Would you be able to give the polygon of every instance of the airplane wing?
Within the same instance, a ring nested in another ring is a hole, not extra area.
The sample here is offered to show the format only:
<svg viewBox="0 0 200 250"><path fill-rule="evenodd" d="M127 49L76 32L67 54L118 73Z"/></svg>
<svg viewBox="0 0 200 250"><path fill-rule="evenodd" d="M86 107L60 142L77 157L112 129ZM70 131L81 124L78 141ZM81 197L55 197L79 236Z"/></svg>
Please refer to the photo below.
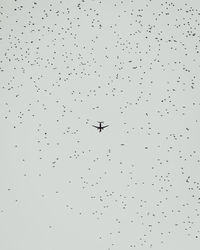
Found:
<svg viewBox="0 0 200 250"><path fill-rule="evenodd" d="M109 126L110 125L105 125L107 126L100 127L103 129Z"/></svg>
<svg viewBox="0 0 200 250"><path fill-rule="evenodd" d="M98 129L99 129L99 127L94 125L91 125L94 127Z"/></svg>

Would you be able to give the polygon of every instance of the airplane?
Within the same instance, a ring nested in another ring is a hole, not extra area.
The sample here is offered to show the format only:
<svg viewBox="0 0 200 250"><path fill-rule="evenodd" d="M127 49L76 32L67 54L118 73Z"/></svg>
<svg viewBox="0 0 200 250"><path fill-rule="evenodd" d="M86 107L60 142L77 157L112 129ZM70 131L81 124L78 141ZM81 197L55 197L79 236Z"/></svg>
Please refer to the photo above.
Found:
<svg viewBox="0 0 200 250"><path fill-rule="evenodd" d="M109 125L104 126L100 125L105 122L99 122L98 120L99 126L91 125L94 127L98 129L100 133L104 128L105 128L109 126Z"/></svg>

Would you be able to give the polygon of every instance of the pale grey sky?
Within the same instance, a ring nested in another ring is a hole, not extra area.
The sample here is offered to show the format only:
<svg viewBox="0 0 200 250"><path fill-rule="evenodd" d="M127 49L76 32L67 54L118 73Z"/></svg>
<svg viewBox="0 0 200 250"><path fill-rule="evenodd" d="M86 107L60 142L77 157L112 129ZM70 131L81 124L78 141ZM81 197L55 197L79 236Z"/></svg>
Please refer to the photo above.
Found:
<svg viewBox="0 0 200 250"><path fill-rule="evenodd" d="M116 1L76 0L50 1L10 0L0 2L1 21L0 42L0 120L1 134L0 147L1 151L0 178L0 249L5 250L135 250L198 250L200 245L200 225L199 221L200 207L200 149L199 145L200 89L199 85L200 75L199 43L200 5L199 1L164 1L148 0ZM98 125L97 121L102 121L109 126L100 133L91 125Z"/></svg>

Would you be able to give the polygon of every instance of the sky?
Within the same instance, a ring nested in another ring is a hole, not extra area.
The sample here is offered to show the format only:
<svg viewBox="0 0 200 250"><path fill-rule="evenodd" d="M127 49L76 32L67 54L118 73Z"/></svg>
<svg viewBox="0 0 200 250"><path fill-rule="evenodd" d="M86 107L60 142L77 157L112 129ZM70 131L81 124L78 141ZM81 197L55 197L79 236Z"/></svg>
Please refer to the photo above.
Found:
<svg viewBox="0 0 200 250"><path fill-rule="evenodd" d="M193 0L160 1L152 0L83 0L63 1L51 0L0 0L0 7L0 157L0 249L9 250L136 250L198 250L200 245L200 132L200 27L200 2ZM93 126L98 126L98 121L103 121L103 125L110 125L100 132Z"/></svg>

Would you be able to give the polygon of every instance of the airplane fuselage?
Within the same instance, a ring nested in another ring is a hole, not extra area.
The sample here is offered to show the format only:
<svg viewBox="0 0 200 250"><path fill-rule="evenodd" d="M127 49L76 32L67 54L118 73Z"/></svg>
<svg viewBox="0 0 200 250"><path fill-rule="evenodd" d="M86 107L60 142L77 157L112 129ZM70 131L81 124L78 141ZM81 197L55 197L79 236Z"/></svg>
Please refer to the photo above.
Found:
<svg viewBox="0 0 200 250"><path fill-rule="evenodd" d="M102 123L100 121L99 128L99 132L103 131L102 130L102 126L101 125Z"/></svg>

